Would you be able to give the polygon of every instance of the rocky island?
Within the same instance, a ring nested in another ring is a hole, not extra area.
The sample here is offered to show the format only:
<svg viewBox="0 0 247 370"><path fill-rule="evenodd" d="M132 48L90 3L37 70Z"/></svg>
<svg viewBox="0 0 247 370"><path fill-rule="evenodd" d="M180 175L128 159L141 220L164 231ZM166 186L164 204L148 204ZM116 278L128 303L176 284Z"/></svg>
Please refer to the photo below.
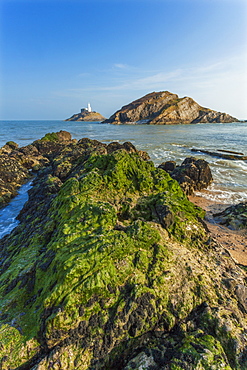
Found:
<svg viewBox="0 0 247 370"><path fill-rule="evenodd" d="M105 120L104 123L121 124L156 124L160 125L173 124L190 124L201 123L220 122L224 123L231 122L236 122L239 120L227 114L215 111L201 106L189 97L179 98L178 95L165 91L160 92L153 92L148 94L141 98L134 101L129 104L124 106L119 110L113 114L110 118Z"/></svg>
<svg viewBox="0 0 247 370"><path fill-rule="evenodd" d="M95 111L92 111L90 104L89 103L87 108L85 108L81 109L81 112L73 115L73 116L65 120L66 121L103 121L106 119L101 114Z"/></svg>
<svg viewBox="0 0 247 370"><path fill-rule="evenodd" d="M20 224L9 234L0 240L0 361L2 370L45 370L52 369L75 370L210 370L243 370L247 368L247 273L209 233L204 221L204 211L189 201L186 195L211 183L212 177L206 161L188 158L179 166L172 162L164 162L157 169L144 151L138 151L130 142L105 144L91 139L72 140L68 132L51 133L23 148L19 148L11 141L2 150L0 157L10 158L9 183L15 161L23 171L22 180L35 170L35 176L28 200L18 217ZM239 208L246 215L246 204ZM221 220L227 216L219 214ZM238 225L243 221L238 217ZM16 176L13 180L16 187Z"/></svg>

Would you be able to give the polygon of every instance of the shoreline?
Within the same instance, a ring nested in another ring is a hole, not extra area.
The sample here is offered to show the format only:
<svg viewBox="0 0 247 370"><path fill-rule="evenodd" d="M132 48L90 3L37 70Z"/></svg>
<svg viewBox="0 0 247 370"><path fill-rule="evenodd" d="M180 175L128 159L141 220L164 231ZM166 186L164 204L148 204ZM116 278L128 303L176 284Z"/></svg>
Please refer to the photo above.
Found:
<svg viewBox="0 0 247 370"><path fill-rule="evenodd" d="M247 266L247 229L237 230L232 230L225 226L221 225L214 220L213 214L220 212L233 204L228 204L216 202L199 195L194 195L192 196L188 196L188 198L191 202L200 207L206 211L206 215L204 220L208 228L213 239L214 239L224 248L229 252L231 256L236 262L238 264L245 266Z"/></svg>

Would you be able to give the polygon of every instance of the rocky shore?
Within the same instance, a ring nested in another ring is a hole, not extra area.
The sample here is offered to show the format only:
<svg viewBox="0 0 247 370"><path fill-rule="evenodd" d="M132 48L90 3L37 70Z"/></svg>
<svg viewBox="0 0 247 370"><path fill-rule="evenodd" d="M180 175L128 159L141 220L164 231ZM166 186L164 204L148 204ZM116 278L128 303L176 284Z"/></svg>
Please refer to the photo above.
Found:
<svg viewBox="0 0 247 370"><path fill-rule="evenodd" d="M40 140L38 140L27 146L18 148L18 144L11 141L7 142L0 150L0 208L6 205L13 197L17 195L17 191L20 186L25 183L25 181L41 168L49 164L49 158L52 157L55 152L61 150L66 145L73 142L69 133L65 131L61 131L57 133L48 134Z"/></svg>
<svg viewBox="0 0 247 370"><path fill-rule="evenodd" d="M90 370L143 370L236 369L243 370L247 368L247 273L216 238L210 233L204 209L189 201L188 195L193 196L194 191L205 187L213 180L207 162L192 158L186 159L181 166L166 161L156 169L146 152L138 151L130 142L105 144L91 139L72 140L68 132L51 133L22 149L10 142L1 149L0 158L6 164L0 188L3 206L14 195L18 186L35 172L35 177L28 201L18 217L20 224L0 241L0 291L1 306L0 319L0 362L2 370L16 369L21 370L75 369ZM214 218L228 227L237 219L233 227L246 228L246 203L233 209L218 213Z"/></svg>
<svg viewBox="0 0 247 370"><path fill-rule="evenodd" d="M238 204L234 206L222 204L223 203L216 203L205 198L205 197L192 195L194 196L189 196L190 201L197 205L206 211L206 214L204 219L212 237L224 248L228 251L238 264L243 266L247 266L247 228L246 224L247 214L247 202ZM223 217L219 218L218 214L222 214ZM223 216L227 213L226 217Z"/></svg>

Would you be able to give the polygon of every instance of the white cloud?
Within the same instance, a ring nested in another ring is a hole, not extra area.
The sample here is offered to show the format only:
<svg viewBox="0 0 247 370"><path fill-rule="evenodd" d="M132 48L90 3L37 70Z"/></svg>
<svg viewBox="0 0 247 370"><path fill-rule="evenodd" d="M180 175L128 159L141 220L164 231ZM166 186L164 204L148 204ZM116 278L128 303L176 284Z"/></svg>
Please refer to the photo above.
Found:
<svg viewBox="0 0 247 370"><path fill-rule="evenodd" d="M120 69L127 69L130 67L126 64L118 63L116 63L112 66L115 68Z"/></svg>

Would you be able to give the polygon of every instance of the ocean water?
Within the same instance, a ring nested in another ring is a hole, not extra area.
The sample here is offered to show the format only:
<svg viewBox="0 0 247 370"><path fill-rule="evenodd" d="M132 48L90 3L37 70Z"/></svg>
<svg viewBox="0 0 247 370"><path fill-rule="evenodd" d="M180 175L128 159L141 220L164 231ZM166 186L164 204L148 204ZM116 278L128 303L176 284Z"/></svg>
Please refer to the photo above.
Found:
<svg viewBox="0 0 247 370"><path fill-rule="evenodd" d="M5 207L1 209L0 210L0 239L5 235L9 233L17 226L19 222L16 218L19 213L23 207L24 203L28 200L28 191L31 187L32 185L32 181L29 181L21 187L18 192L18 195Z"/></svg>
<svg viewBox="0 0 247 370"><path fill-rule="evenodd" d="M61 130L65 130L70 132L73 138L79 139L85 137L98 140L107 143L114 141L122 142L129 141L135 145L137 149L147 151L153 161L157 165L168 160L175 160L179 165L186 157L193 156L207 160L210 165L214 180L211 186L205 191L198 194L211 200L227 204L235 204L247 199L247 161L241 160L228 160L211 156L198 152L191 152L191 148L196 148L210 150L229 150L237 152L241 152L247 155L247 123L243 122L222 124L217 123L209 124L183 125L168 125L164 126L152 125L119 125L103 124L94 122L48 121L0 121L0 147L4 145L7 141L14 141L21 146L25 146L42 137L48 132L56 132ZM3 222L0 214L0 225ZM15 205L11 208L15 209Z"/></svg>

